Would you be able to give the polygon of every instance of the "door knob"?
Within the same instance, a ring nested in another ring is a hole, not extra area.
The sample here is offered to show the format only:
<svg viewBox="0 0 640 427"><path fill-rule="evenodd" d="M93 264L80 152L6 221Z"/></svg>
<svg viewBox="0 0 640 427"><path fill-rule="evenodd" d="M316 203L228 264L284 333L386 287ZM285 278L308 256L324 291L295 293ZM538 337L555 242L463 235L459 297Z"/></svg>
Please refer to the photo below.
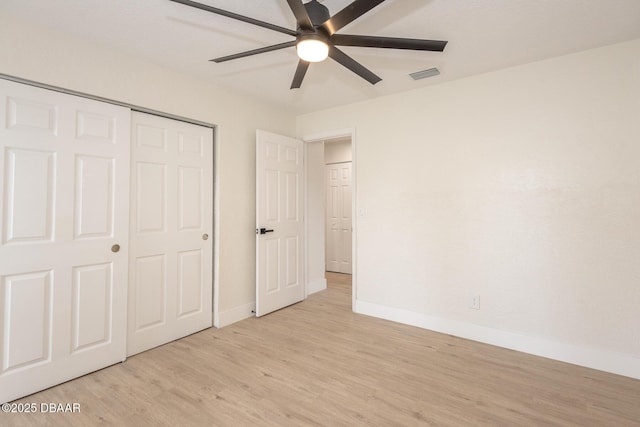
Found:
<svg viewBox="0 0 640 427"><path fill-rule="evenodd" d="M261 229L257 229L256 232L262 235L267 233L274 232L274 230L273 229L259 228Z"/></svg>
<svg viewBox="0 0 640 427"><path fill-rule="evenodd" d="M120 245L119 244L115 244L111 247L111 251L115 253L119 252L120 248Z"/></svg>
<svg viewBox="0 0 640 427"><path fill-rule="evenodd" d="M202 240L208 240L209 237L208 234L206 234L206 233L202 235Z"/></svg>

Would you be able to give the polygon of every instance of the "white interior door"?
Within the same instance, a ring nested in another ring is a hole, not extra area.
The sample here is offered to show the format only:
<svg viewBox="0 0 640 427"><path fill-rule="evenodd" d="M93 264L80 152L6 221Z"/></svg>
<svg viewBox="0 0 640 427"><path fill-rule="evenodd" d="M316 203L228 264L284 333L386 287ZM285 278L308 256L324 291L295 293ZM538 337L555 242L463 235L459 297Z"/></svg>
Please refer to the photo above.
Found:
<svg viewBox="0 0 640 427"><path fill-rule="evenodd" d="M257 179L256 190L257 195L256 222L256 316L261 316L300 301L304 299L305 291L303 280L303 235L304 231L303 212L303 145L302 141L258 130L257 137L256 175Z"/></svg>
<svg viewBox="0 0 640 427"><path fill-rule="evenodd" d="M130 259L127 355L133 355L212 326L212 238L211 233L213 221L213 129L142 113L133 112L132 119Z"/></svg>
<svg viewBox="0 0 640 427"><path fill-rule="evenodd" d="M351 186L352 176L351 162L326 165L326 261L327 271L351 274L352 270L352 192Z"/></svg>
<svg viewBox="0 0 640 427"><path fill-rule="evenodd" d="M124 360L126 348L126 307L129 189L130 110L124 108L7 81L0 79L0 333L0 402L9 401Z"/></svg>

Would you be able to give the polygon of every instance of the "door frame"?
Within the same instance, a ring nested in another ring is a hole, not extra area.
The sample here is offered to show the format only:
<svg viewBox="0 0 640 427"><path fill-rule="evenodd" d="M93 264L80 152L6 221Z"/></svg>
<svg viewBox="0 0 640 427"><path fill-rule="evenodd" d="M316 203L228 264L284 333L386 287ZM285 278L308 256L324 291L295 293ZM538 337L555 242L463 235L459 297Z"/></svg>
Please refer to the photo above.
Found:
<svg viewBox="0 0 640 427"><path fill-rule="evenodd" d="M305 146L305 154L307 150L308 144L321 142L326 140L350 137L351 141L352 159L352 202L352 293L352 310L354 313L356 309L357 293L357 182L356 178L357 164L357 155L356 132L355 128L344 128L303 135L301 138ZM305 299L308 295L309 277L309 250L305 250L304 260L305 280ZM308 218L308 191L305 191L304 202L305 218ZM304 230L305 242L309 242L309 229L308 221L305 220L305 226ZM304 186L308 190L307 168L307 164L305 161ZM326 240L325 242L325 251L326 249Z"/></svg>

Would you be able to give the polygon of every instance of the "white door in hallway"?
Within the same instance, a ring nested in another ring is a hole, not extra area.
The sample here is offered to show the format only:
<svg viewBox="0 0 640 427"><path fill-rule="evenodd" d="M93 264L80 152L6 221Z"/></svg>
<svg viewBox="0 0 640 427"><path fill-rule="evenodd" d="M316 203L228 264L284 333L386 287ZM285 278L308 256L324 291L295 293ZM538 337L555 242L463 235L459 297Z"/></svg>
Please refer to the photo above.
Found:
<svg viewBox="0 0 640 427"><path fill-rule="evenodd" d="M326 165L326 267L327 271L351 274L352 270L352 168L351 162Z"/></svg>
<svg viewBox="0 0 640 427"><path fill-rule="evenodd" d="M212 253L213 201L213 129L142 113L134 112L132 116L130 259L127 355L133 355L212 326Z"/></svg>
<svg viewBox="0 0 640 427"><path fill-rule="evenodd" d="M0 78L0 402L10 401L124 360L126 355L126 321L128 249L129 191L130 109L11 82Z"/></svg>
<svg viewBox="0 0 640 427"><path fill-rule="evenodd" d="M302 141L258 130L256 137L257 146L256 163L256 191L257 195L256 218L256 316L261 316L303 300L305 295L303 276L303 235L304 231L303 212L303 145Z"/></svg>

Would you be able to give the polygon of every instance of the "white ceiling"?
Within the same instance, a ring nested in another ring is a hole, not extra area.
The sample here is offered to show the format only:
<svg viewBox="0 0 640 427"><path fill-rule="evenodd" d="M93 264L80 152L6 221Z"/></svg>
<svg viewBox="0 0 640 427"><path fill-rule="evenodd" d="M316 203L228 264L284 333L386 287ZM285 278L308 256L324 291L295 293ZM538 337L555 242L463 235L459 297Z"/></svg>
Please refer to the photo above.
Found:
<svg viewBox="0 0 640 427"><path fill-rule="evenodd" d="M294 47L218 64L207 61L213 58L292 40L289 36L165 0L0 0L0 13L68 33L100 45L104 45L236 91L242 92L300 113L307 112L399 92L463 77L640 37L640 0L388 0L343 29L339 33L448 40L449 44L443 53L347 47L341 49L384 79L374 87L332 60L311 65L300 90L289 89L297 63ZM285 0L198 0L203 3L289 28L295 29L295 20ZM440 69L442 75L414 82L407 74L435 66ZM349 4L352 0L323 0L333 15Z"/></svg>

